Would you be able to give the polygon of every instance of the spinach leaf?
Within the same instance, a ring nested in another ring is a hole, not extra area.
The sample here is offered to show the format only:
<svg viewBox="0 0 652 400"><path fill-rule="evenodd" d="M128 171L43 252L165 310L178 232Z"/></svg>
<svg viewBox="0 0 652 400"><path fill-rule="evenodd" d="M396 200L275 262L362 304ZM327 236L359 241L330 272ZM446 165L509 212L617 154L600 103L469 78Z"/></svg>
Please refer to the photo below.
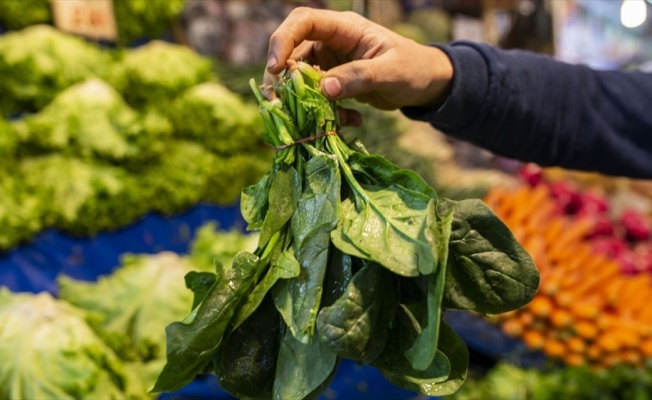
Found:
<svg viewBox="0 0 652 400"><path fill-rule="evenodd" d="M438 384L438 388L434 391L436 396L445 396L455 393L463 384L466 378L469 364L469 353L466 344L446 322L441 321L439 341L438 347L446 356L450 364L450 371L447 380Z"/></svg>
<svg viewBox="0 0 652 400"><path fill-rule="evenodd" d="M244 303L233 318L232 322L234 329L241 324L256 310L263 300L268 292L279 279L289 279L299 276L300 272L300 266L293 254L291 250L286 250L274 261L263 278L247 296Z"/></svg>
<svg viewBox="0 0 652 400"><path fill-rule="evenodd" d="M457 201L442 199L437 203L437 212L441 215L454 211L454 217L449 247L449 254L443 303L445 307L453 309L472 310L486 314L501 313L518 308L528 303L536 293L539 281L539 274L530 256L516 240L508 228L482 201L476 199Z"/></svg>
<svg viewBox="0 0 652 400"><path fill-rule="evenodd" d="M281 230L285 224L289 221L294 211L301 192L301 184L300 177L296 170L292 167L288 167L280 170L276 173L269 189L268 202L268 208L261 228L258 247L263 248L265 244L269 241L273 234Z"/></svg>
<svg viewBox="0 0 652 400"><path fill-rule="evenodd" d="M352 257L344 253L331 244L329 251L329 259L324 282L324 291L322 297L321 306L326 307L331 305L343 295L353 275L352 268Z"/></svg>
<svg viewBox="0 0 652 400"><path fill-rule="evenodd" d="M387 345L379 357L373 363L378 369L389 381L398 386L405 389L429 395L434 395L438 385L447 381L451 372L451 365L447 357L443 352L438 350L431 364L424 370L417 370L413 368L410 362L405 356L402 350L403 343L405 339L402 335L404 332L400 324L395 329L390 330L390 337Z"/></svg>
<svg viewBox="0 0 652 400"><path fill-rule="evenodd" d="M261 229L267 211L268 201L269 186L274 179L276 169L272 169L264 175L258 183L243 188L241 192L241 200L240 207L243 218L248 224L248 229Z"/></svg>
<svg viewBox="0 0 652 400"><path fill-rule="evenodd" d="M167 355L167 362L160 374L152 391L156 392L177 390L183 387L194 379L197 374L203 372L205 367L210 361L222 341L222 337L235 310L241 301L251 288L256 271L259 258L253 254L242 252L236 256L232 268L226 270L220 278L210 289L197 309L193 311L195 315L190 323L174 322L166 327Z"/></svg>
<svg viewBox="0 0 652 400"><path fill-rule="evenodd" d="M339 356L359 361L366 364L374 360L386 344L388 327L393 322L398 304L396 285L391 273L384 268L374 263L368 263L354 275L343 296L331 306L322 308L319 313L317 321L317 330L319 340L330 349Z"/></svg>
<svg viewBox="0 0 652 400"><path fill-rule="evenodd" d="M275 399L282 400L299 400L305 398L319 388L330 378L337 364L337 356L318 341L316 340L310 343L303 343L295 339L292 333L288 330L282 340L279 353L273 390Z"/></svg>
<svg viewBox="0 0 652 400"><path fill-rule="evenodd" d="M399 185L408 190L418 193L424 194L433 199L437 200L437 195L434 189L427 184L417 173L411 170L403 169L399 167L380 155L356 152L351 154L347 161L352 170L363 177L369 180L368 184L378 184L387 185L394 184Z"/></svg>
<svg viewBox="0 0 652 400"><path fill-rule="evenodd" d="M194 293L193 302L191 310L196 308L204 299L212 286L216 283L217 277L215 273L194 271L189 271L184 278L186 287Z"/></svg>
<svg viewBox="0 0 652 400"><path fill-rule="evenodd" d="M338 210L340 194L340 178L335 157L323 155L314 157L305 164L304 189L296 206L296 211L291 220L291 229L294 240L293 247L295 255L301 267L299 276L282 282L275 287L274 294L275 302L286 323L296 338L305 343L311 340L321 299L330 245L330 233L337 224Z"/></svg>
<svg viewBox="0 0 652 400"><path fill-rule="evenodd" d="M341 204L338 226L331 234L332 243L342 251L353 256L377 262L396 274L404 276L415 276L432 273L436 267L436 260L425 237L427 208L430 198L426 195L410 191L395 183L388 186L360 185L356 195L360 200L345 199Z"/></svg>
<svg viewBox="0 0 652 400"><path fill-rule="evenodd" d="M446 215L437 215L435 199L430 201L428 211L428 230L426 235L432 246L432 250L436 252L439 263L436 273L424 276L423 279L427 282L425 315L421 316L421 324L422 330L412 345L405 353L413 368L417 370L424 370L429 367L435 358L438 345L442 301L446 271L446 266L449 240L453 218L452 210Z"/></svg>

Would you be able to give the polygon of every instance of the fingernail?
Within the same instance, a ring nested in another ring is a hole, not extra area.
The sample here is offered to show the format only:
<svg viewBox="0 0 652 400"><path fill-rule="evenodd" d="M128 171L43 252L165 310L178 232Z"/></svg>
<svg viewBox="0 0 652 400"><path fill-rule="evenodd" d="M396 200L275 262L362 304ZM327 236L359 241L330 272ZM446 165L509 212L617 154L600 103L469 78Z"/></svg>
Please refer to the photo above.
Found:
<svg viewBox="0 0 652 400"><path fill-rule="evenodd" d="M277 64L277 60L276 56L272 54L272 55L269 56L266 66L268 69L273 67Z"/></svg>
<svg viewBox="0 0 652 400"><path fill-rule="evenodd" d="M323 88L326 93L329 97L334 98L338 96L342 93L342 87L340 82L337 78L331 77L326 77L323 82Z"/></svg>

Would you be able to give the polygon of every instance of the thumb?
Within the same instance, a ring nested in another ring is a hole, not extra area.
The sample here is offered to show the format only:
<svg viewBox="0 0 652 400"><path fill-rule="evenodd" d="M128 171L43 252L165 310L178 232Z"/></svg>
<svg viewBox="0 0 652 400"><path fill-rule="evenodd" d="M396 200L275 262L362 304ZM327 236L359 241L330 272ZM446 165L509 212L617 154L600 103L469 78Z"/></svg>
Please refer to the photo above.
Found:
<svg viewBox="0 0 652 400"><path fill-rule="evenodd" d="M332 100L356 97L371 92L376 84L375 79L375 67L379 65L373 60L358 60L342 64L327 71L321 83L321 88L323 92L328 98Z"/></svg>

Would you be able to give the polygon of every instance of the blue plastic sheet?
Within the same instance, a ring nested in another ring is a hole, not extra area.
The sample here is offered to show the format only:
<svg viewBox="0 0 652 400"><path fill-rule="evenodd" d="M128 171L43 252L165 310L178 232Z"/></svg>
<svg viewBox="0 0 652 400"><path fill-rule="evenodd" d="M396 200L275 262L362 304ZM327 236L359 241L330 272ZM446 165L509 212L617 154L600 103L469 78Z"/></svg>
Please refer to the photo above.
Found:
<svg viewBox="0 0 652 400"><path fill-rule="evenodd" d="M196 206L184 213L173 217L164 217L154 214L149 215L129 227L113 232L100 234L92 238L74 238L52 229L40 234L29 244L0 256L0 286L4 286L13 291L41 292L46 291L56 295L56 277L61 274L84 280L92 281L103 275L109 274L121 263L120 258L124 253L141 254L152 254L162 251L170 251L186 255L197 228L210 221L216 221L222 230L245 226L237 206L219 207L204 204ZM430 398L400 389L390 383L374 368L360 366L353 362L344 360L340 365L333 382L319 399L326 400L342 399L375 400L422 400ZM223 400L234 398L220 389L213 377L198 377L194 382L178 392L161 395L161 400L202 399Z"/></svg>

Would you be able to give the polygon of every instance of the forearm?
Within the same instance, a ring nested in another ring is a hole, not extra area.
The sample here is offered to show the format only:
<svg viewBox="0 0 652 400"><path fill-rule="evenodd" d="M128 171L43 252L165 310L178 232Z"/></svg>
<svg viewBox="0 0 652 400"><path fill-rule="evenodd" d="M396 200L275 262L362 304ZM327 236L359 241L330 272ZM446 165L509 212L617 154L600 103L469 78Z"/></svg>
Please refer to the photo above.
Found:
<svg viewBox="0 0 652 400"><path fill-rule="evenodd" d="M486 45L459 43L453 46L440 46L450 57L454 67L452 91L446 102L436 110L404 108L404 113L410 117L427 121L447 134L476 144L498 154L546 166L554 165L572 169L597 171L610 174L644 178L652 178L652 111L648 111L652 98L652 74L633 72L595 71L583 66L565 64L548 57L524 51L504 51Z"/></svg>

